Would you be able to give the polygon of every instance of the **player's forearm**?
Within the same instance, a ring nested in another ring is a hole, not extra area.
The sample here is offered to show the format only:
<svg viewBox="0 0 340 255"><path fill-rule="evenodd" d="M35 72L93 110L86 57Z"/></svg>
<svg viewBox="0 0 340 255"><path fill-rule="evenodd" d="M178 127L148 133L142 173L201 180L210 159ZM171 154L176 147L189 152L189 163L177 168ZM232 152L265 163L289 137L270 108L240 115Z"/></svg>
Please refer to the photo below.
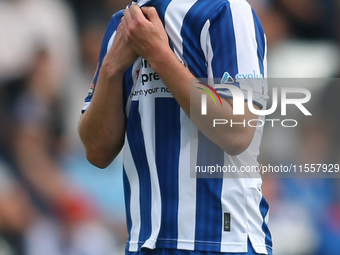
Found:
<svg viewBox="0 0 340 255"><path fill-rule="evenodd" d="M235 125L233 127L226 125L219 125L213 128L213 123L214 119L222 119L233 120L233 122L242 122L246 119L257 118L257 117L248 112L243 116L237 116L233 115L233 111L232 100L223 99L223 106L216 107L213 103L208 101L209 114L204 116L201 115L201 96L204 92L195 87L203 87L199 83L195 83L196 78L192 74L177 58L172 52L165 50L163 54L159 54L153 59L151 58L149 62L153 68L159 75L170 90L173 95L182 108L201 131L214 142L217 144L229 154L236 155L244 151L249 145L252 139L255 129L249 126Z"/></svg>
<svg viewBox="0 0 340 255"><path fill-rule="evenodd" d="M98 167L103 168L107 167L118 154L123 146L125 130L125 117L123 109L123 93L122 89L123 77L123 72L110 69L103 66L99 76L95 91L90 105L81 118L79 124L79 133L86 150L86 156L89 161Z"/></svg>

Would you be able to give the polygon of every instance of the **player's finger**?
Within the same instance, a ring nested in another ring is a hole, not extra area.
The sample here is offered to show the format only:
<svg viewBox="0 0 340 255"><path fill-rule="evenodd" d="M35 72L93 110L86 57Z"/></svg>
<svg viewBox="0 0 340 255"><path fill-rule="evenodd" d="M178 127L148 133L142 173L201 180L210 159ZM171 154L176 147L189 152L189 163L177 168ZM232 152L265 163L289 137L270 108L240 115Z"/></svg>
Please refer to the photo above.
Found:
<svg viewBox="0 0 340 255"><path fill-rule="evenodd" d="M142 7L141 10L146 17L149 21L155 24L162 25L162 23L160 19L156 9L153 7Z"/></svg>
<svg viewBox="0 0 340 255"><path fill-rule="evenodd" d="M125 18L126 22L126 24L130 24L132 22L133 18L132 18L130 9L126 9L124 12L124 16L123 17Z"/></svg>
<svg viewBox="0 0 340 255"><path fill-rule="evenodd" d="M118 27L118 31L117 32L122 34L123 37L126 41L127 39L127 35L128 31L126 31L127 25L126 18L124 17L122 17L121 22Z"/></svg>
<svg viewBox="0 0 340 255"><path fill-rule="evenodd" d="M141 12L141 8L137 5L131 5L129 9L130 10L130 14L132 18L132 19L136 20L137 19L145 19L145 18L142 11Z"/></svg>
<svg viewBox="0 0 340 255"><path fill-rule="evenodd" d="M118 26L117 31L117 33L121 33L122 34L124 32L124 28L122 22L123 24L123 20Z"/></svg>
<svg viewBox="0 0 340 255"><path fill-rule="evenodd" d="M121 31L123 27L122 22L118 25L118 26L117 30L120 31Z"/></svg>
<svg viewBox="0 0 340 255"><path fill-rule="evenodd" d="M118 29L119 29L123 31L127 26L126 18L124 16L121 18L121 22L119 26L118 25Z"/></svg>
<svg viewBox="0 0 340 255"><path fill-rule="evenodd" d="M122 24L121 29L123 25L124 26L126 26L126 18L124 16L121 18L121 22L120 24L121 26Z"/></svg>

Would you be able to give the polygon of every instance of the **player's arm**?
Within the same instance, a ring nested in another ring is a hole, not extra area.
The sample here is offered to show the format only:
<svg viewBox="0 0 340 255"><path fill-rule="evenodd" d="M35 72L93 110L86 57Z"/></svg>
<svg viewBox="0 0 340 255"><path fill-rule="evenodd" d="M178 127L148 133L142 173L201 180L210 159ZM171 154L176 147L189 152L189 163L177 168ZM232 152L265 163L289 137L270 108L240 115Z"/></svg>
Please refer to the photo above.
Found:
<svg viewBox="0 0 340 255"><path fill-rule="evenodd" d="M191 119L203 133L230 155L237 155L244 151L249 145L253 137L255 128L241 125L236 125L232 127L225 125L212 129L213 119L233 119L234 122L242 122L258 118L245 107L245 115L241 116L233 116L233 99L224 99L223 107L209 107L210 114L203 119L201 115L201 94L200 90L195 89L190 89L192 83L191 80L196 78L192 74L177 58L169 46L168 41L168 37L165 31L156 11L153 7L144 7L141 9L136 6L131 6L129 10L125 10L122 20L123 32L126 41L129 42L137 54L148 60L152 67L162 79L182 108ZM192 104L190 108L190 96Z"/></svg>
<svg viewBox="0 0 340 255"><path fill-rule="evenodd" d="M108 166L119 153L124 143L125 127L125 115L123 107L123 76L126 69L136 60L137 56L129 45L128 46L122 36L122 32L119 26L112 46L106 55L102 63L95 91L91 103L80 119L79 126L79 133L86 150L86 156L89 162L100 168L104 168Z"/></svg>

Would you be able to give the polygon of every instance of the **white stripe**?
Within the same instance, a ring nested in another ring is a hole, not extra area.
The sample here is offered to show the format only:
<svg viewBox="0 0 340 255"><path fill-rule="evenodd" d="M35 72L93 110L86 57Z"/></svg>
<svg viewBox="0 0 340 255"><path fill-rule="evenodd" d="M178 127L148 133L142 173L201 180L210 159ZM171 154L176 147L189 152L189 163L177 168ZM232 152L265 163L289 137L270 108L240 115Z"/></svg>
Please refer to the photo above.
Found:
<svg viewBox="0 0 340 255"><path fill-rule="evenodd" d="M236 44L236 48L238 68L238 74L251 74L255 72L256 75L260 75L259 59L257 53L258 46L257 46L255 26L252 11L250 5L246 2L234 1L230 1L230 5L232 16L233 21ZM240 83L242 89L242 80Z"/></svg>
<svg viewBox="0 0 340 255"><path fill-rule="evenodd" d="M109 51L113 44L114 39L116 34L116 30L115 30L110 39L107 46L107 53Z"/></svg>
<svg viewBox="0 0 340 255"><path fill-rule="evenodd" d="M85 111L87 110L91 102L85 102L84 106L82 110Z"/></svg>
<svg viewBox="0 0 340 255"><path fill-rule="evenodd" d="M247 205L246 209L247 215L247 223L249 231L249 239L253 245L253 247L256 253L267 254L265 242L265 234L262 229L263 222L264 220L259 209L262 198L263 197L262 192L255 187L248 187L246 191L247 197ZM262 179L257 179L260 180Z"/></svg>
<svg viewBox="0 0 340 255"><path fill-rule="evenodd" d="M141 225L140 202L140 190L138 173L132 157L129 145L127 138L125 139L124 154L124 166L126 173L130 186L131 191L130 204L130 215L132 223L130 234L129 251L134 252L138 250L138 246L139 236Z"/></svg>
<svg viewBox="0 0 340 255"><path fill-rule="evenodd" d="M269 209L265 217L264 221L267 225L269 221L269 215L270 209Z"/></svg>
<svg viewBox="0 0 340 255"><path fill-rule="evenodd" d="M194 242L195 238L196 214L196 178L191 177L190 168L190 162L196 162L197 158L197 148L198 138L197 140L198 131L195 125L190 120L186 114L181 108L181 148L179 160L179 189L178 220L178 240L177 249L194 250L195 244ZM189 155L193 152L193 155Z"/></svg>
<svg viewBox="0 0 340 255"><path fill-rule="evenodd" d="M224 213L230 213L231 232L224 231L224 225L221 226L222 230L221 243L221 252L247 252L247 235L246 218L245 205L240 201L245 201L245 196L244 191L245 189L244 178L239 178L237 172L232 179L229 173L224 173L222 188L221 198L222 212L222 223L224 220ZM233 157L224 153L224 165L226 166L230 165L235 166L240 170L241 164L237 156Z"/></svg>
<svg viewBox="0 0 340 255"><path fill-rule="evenodd" d="M189 118L181 108L181 143L179 161L179 177L178 184L179 188L178 215L178 242L177 249L193 250L194 248L196 216L196 178L190 178L190 159L190 151L197 151L197 144L193 144L192 141L197 141L197 129L191 122ZM187 66L187 64L183 57L183 40L181 36L181 31L183 24L183 20L190 9L198 0L174 0L170 2L165 13L165 29L174 47L174 51L178 58ZM189 129L193 127L194 131ZM196 136L194 139L190 136ZM195 155L197 157L196 152Z"/></svg>
<svg viewBox="0 0 340 255"><path fill-rule="evenodd" d="M267 78L268 73L267 72L267 39L266 35L264 35L265 41L265 51L263 64L264 68L264 78Z"/></svg>
<svg viewBox="0 0 340 255"><path fill-rule="evenodd" d="M151 192L151 234L149 238L142 247L153 249L155 248L156 241L160 230L161 222L161 196L158 178L155 155L156 155L155 148L155 115L153 114L155 110L155 100L150 100L146 97L142 97L139 101L139 112L141 120L141 124L145 146L146 155L150 172Z"/></svg>
<svg viewBox="0 0 340 255"><path fill-rule="evenodd" d="M135 91L137 85L141 83L141 76L140 74L137 80L137 73L138 69L140 72L141 68L141 64L142 58L140 57L139 56L135 62L134 62L132 70L132 80L134 83L129 94L126 106L126 114L128 118L130 113L131 102L133 98L129 95L131 95L131 92Z"/></svg>
<svg viewBox="0 0 340 255"><path fill-rule="evenodd" d="M267 49L268 51L267 44L267 38L265 34L264 33L265 43L265 51L263 63L264 69L264 75L265 81L264 90L264 94L267 95L268 93L268 84L267 80L268 76L268 72L267 68L268 70L267 59Z"/></svg>
<svg viewBox="0 0 340 255"><path fill-rule="evenodd" d="M236 49L239 74L253 74L260 75L259 59L257 54L258 50L255 27L252 11L250 5L245 2L240 2L232 0L230 3L234 27L236 44ZM240 209L232 208L237 210L234 212L239 214L233 217L237 219L240 214L243 217L242 226L236 228L238 231L245 227L249 235L248 237L256 253L267 254L265 243L265 235L262 230L262 226L263 220L259 208L262 197L262 193L257 189L261 184L261 179L251 178L247 179L233 180L236 181L244 180L243 188L245 192L242 199L245 200L245 209L243 206L243 214L241 214ZM244 81L240 81L240 87L245 90L248 86L253 87L255 92L262 94L262 86L255 86L254 81L249 84L249 80L245 79ZM259 133L257 131L250 146L252 146ZM264 76L266 76L266 61L264 58ZM247 162L249 162L251 155L247 155ZM240 155L239 159L246 157L245 155ZM231 195L229 190L225 196ZM227 234L223 233L223 240ZM237 157L232 157L233 161ZM237 202L233 205L236 206Z"/></svg>
<svg viewBox="0 0 340 255"><path fill-rule="evenodd" d="M208 80L208 84L214 87L214 81L213 81L210 79L215 77L213 77L212 62L213 56L214 56L211 43L211 38L209 30L210 26L210 20L207 20L203 27L203 28L201 32L201 47L206 59L207 65Z"/></svg>
<svg viewBox="0 0 340 255"><path fill-rule="evenodd" d="M190 9L198 0L174 0L170 2L165 13L165 29L174 47L174 51L178 58L187 66L187 64L183 57L183 40L181 36L181 30L183 23L183 21L187 13Z"/></svg>

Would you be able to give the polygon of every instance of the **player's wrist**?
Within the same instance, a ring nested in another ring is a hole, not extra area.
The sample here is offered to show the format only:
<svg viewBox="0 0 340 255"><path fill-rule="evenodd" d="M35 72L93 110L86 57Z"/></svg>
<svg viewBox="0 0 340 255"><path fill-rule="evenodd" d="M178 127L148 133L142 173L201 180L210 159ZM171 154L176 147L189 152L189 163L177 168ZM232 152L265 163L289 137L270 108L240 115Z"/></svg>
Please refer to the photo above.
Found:
<svg viewBox="0 0 340 255"><path fill-rule="evenodd" d="M156 53L151 55L148 60L148 61L154 70L157 72L162 71L160 70L166 68L170 65L175 61L179 61L178 60L174 53L171 49L170 47L167 47L154 52L156 52Z"/></svg>
<svg viewBox="0 0 340 255"><path fill-rule="evenodd" d="M114 78L123 76L125 71L126 71L127 67L125 67L121 65L110 62L112 63L109 63L104 61L101 69L101 73L108 79L112 79Z"/></svg>

